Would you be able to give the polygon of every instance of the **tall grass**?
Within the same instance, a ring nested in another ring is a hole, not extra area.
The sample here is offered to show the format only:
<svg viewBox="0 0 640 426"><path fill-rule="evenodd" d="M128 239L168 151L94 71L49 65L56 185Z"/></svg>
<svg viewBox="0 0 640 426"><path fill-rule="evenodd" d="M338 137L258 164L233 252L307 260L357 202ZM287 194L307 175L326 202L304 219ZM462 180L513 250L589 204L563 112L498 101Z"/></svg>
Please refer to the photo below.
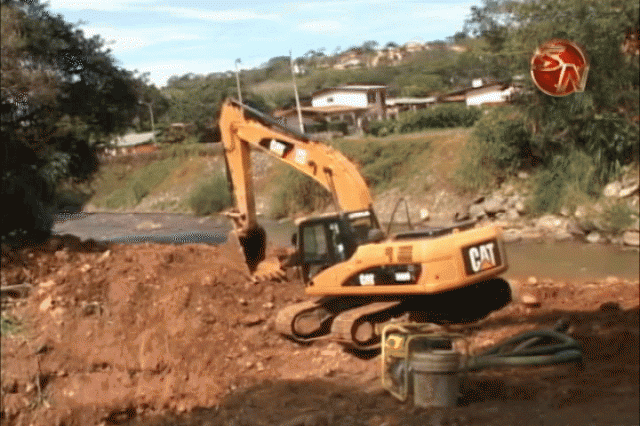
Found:
<svg viewBox="0 0 640 426"><path fill-rule="evenodd" d="M533 213L557 213L563 206L573 209L584 201L597 196L601 187L596 175L597 169L591 157L580 151L573 151L567 156L557 156L549 166L539 171L534 181L534 187L530 202L530 208Z"/></svg>
<svg viewBox="0 0 640 426"><path fill-rule="evenodd" d="M452 178L457 187L464 191L481 191L495 185L496 181L502 180L522 167L530 167L537 161L532 149L532 136L526 125L524 116L516 110L511 108L497 108L492 110L475 124L471 137L464 150L460 155L460 159Z"/></svg>
<svg viewBox="0 0 640 426"><path fill-rule="evenodd" d="M226 177L223 173L217 173L212 176L210 180L197 188L191 195L189 200L189 204L194 213L199 216L204 216L220 212L232 205L232 198L228 187L228 183Z"/></svg>
<svg viewBox="0 0 640 426"><path fill-rule="evenodd" d="M399 114L399 118L370 122L368 132L375 136L384 136L396 133L408 133L426 129L435 128L468 127L472 126L482 115L481 109L477 107L468 107L463 104L449 103L415 111L404 112Z"/></svg>
<svg viewBox="0 0 640 426"><path fill-rule="evenodd" d="M105 198L103 202L97 202L108 208L115 209L137 206L152 190L166 179L179 164L179 160L175 158L169 158L151 163L135 171L121 181L124 185L114 190Z"/></svg>
<svg viewBox="0 0 640 426"><path fill-rule="evenodd" d="M405 179L411 174L419 171L424 167L425 161L431 148L431 143L428 137L415 139L389 138L382 141L372 138L356 141L344 139L334 141L332 145L359 166L361 173L371 189L375 191L384 190Z"/></svg>

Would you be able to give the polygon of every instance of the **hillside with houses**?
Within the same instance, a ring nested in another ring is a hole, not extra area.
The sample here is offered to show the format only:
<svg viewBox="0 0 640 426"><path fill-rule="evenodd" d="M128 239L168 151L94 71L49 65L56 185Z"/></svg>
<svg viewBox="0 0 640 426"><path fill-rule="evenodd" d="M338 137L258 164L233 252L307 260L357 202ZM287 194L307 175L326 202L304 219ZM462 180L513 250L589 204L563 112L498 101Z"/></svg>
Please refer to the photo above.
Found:
<svg viewBox="0 0 640 426"><path fill-rule="evenodd" d="M322 138L366 133L371 121L397 118L406 111L415 111L447 103L456 103L472 106L509 104L523 88L522 76L511 76L494 70L482 63L481 56L484 46L480 40L465 39L461 42L425 42L415 39L400 45L390 42L381 47L374 40L327 56L323 48L311 50L296 59L285 56L272 58L261 66L253 69L212 73L207 75L187 74L170 78L167 85L155 94L153 115L155 123L150 122L150 115L140 115L137 120L137 129L150 131L153 123L158 137L155 141L148 133L141 141L139 136L125 136L113 142L123 148L118 152L134 152L133 146L137 144L151 145L157 141L182 142L190 135L197 137L203 143L216 141L215 120L219 104L226 96L241 97L246 103L272 115L287 127L311 133ZM299 103L294 96L294 79L299 93ZM148 151L148 147L139 150Z"/></svg>
<svg viewBox="0 0 640 426"><path fill-rule="evenodd" d="M169 78L167 85L148 98L149 114L138 116L137 130L150 130L146 139L126 134L106 156L162 151L160 158L166 158L168 152L196 152L200 156L213 152L220 137L216 126L218 108L225 97L239 98L247 105L267 113L285 127L326 141L357 162L384 212L399 197L412 198L417 206L414 217L483 217L515 223L520 229L533 219L556 215L546 221L560 224L562 238L568 234L595 235L592 240L628 241L638 245L638 90L637 79L638 51L633 32L619 32L619 37L603 35L616 49L611 64L599 63L589 71L590 82L585 92L556 99L537 90L529 77L529 59L536 46L525 38L517 38L515 29L500 40L460 33L445 42L424 42L416 38L401 45L389 42L383 46L374 41L326 55L324 48L312 49L300 57L278 56L255 68L202 75L188 74ZM259 187L266 189L264 207L314 190L257 158ZM318 206L293 203L278 214L292 215ZM292 193L278 195L279 188L285 187ZM205 151L191 148L200 145Z"/></svg>

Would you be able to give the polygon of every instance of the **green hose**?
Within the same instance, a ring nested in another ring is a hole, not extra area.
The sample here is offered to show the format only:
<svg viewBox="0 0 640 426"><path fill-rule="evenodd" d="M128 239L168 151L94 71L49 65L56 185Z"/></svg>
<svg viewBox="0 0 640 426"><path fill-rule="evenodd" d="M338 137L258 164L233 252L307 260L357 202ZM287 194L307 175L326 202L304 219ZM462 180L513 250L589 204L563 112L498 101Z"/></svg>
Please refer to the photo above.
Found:
<svg viewBox="0 0 640 426"><path fill-rule="evenodd" d="M582 352L579 342L564 334L553 330L537 330L516 336L491 348L479 355L468 359L463 369L467 371L472 371L486 368L516 366L535 366L552 365L572 362L583 363Z"/></svg>

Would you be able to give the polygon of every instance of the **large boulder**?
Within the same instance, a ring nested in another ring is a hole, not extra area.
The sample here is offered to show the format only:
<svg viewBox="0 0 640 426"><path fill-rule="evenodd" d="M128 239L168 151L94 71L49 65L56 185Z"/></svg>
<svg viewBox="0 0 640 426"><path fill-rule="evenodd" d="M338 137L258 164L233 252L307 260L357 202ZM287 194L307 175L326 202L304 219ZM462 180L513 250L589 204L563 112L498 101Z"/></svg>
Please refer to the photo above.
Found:
<svg viewBox="0 0 640 426"><path fill-rule="evenodd" d="M485 216L485 211L482 205L478 204L472 204L469 208L469 215L472 219L476 220Z"/></svg>
<svg viewBox="0 0 640 426"><path fill-rule="evenodd" d="M536 226L541 229L549 231L558 229L563 228L566 223L566 221L561 218L551 214L547 214L539 218L536 222Z"/></svg>
<svg viewBox="0 0 640 426"><path fill-rule="evenodd" d="M604 196L609 198L618 197L622 188L622 184L618 181L613 181L615 182L611 182L605 186L603 190L603 194Z"/></svg>
<svg viewBox="0 0 640 426"><path fill-rule="evenodd" d="M591 231L585 238L587 242L592 243L599 243L604 241L604 238L596 231Z"/></svg>
<svg viewBox="0 0 640 426"><path fill-rule="evenodd" d="M482 206L485 212L489 215L494 215L500 212L505 212L504 199L500 197L493 197L483 202Z"/></svg>
<svg viewBox="0 0 640 426"><path fill-rule="evenodd" d="M637 181L623 188L619 191L618 195L620 198L624 198L630 196L634 194L638 194L639 189L640 185Z"/></svg>

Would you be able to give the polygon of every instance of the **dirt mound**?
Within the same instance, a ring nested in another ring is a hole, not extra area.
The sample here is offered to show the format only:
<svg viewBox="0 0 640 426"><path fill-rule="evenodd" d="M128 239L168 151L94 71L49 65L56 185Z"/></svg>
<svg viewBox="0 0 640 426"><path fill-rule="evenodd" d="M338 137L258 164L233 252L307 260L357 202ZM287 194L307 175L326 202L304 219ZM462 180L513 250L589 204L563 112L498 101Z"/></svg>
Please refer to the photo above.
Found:
<svg viewBox="0 0 640 426"><path fill-rule="evenodd" d="M257 286L214 247L199 245L178 246L143 244L134 246L114 245L104 251L51 250L29 252L18 262L2 268L6 282L30 281L35 287L25 305L16 308L14 315L25 319L30 331L27 344L7 345L7 355L25 359L19 364L3 364L3 380L18 380L38 373L36 361L40 362L40 375L46 383L41 390L47 399L72 410L77 418L79 412L87 411L85 419L107 418L112 408L134 407L154 410L164 408L184 410L197 406L212 406L231 388L245 384L236 382L236 373L254 368L256 377L270 376L261 360L268 355L269 347L281 340L273 331L271 310L303 294L291 284ZM4 413L11 418L18 412L21 401L12 403L7 399ZM34 358L39 347L41 353ZM19 388L28 384L18 383Z"/></svg>
<svg viewBox="0 0 640 426"><path fill-rule="evenodd" d="M278 309L306 297L299 281L252 283L239 266L232 263L219 248L202 245L170 245L152 244L103 246L65 236L33 250L2 254L2 285L31 284L31 294L3 312L2 359L2 425L84 425L113 424L252 425L305 424L368 425L423 424L431 422L435 413L398 404L379 385L379 358L359 359L329 341L302 347L275 334L273 324ZM559 412L545 415L564 424L606 424L611 418L623 424L638 423L638 282L611 281L596 283L569 283L547 282L517 285L519 301L490 316L473 330L470 343L477 351L517 332L550 326L561 317L571 320L570 334L582 341L587 367L583 373L551 368L505 372L481 372L472 376L463 400L467 406L458 408L444 422L463 424L510 424L517 412L535 416L541 404ZM599 405L615 401L614 417L604 417ZM561 421L579 417L587 423Z"/></svg>

